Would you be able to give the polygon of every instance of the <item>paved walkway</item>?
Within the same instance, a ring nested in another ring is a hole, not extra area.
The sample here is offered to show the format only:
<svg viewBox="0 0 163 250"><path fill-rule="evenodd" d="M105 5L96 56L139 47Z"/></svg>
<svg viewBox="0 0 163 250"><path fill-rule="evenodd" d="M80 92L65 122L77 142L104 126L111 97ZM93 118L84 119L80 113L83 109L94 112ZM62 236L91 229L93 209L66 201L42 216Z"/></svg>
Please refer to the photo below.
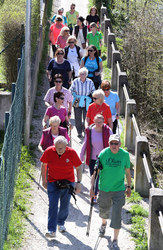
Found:
<svg viewBox="0 0 163 250"><path fill-rule="evenodd" d="M82 181L83 185L82 192L77 197L77 202L76 206L73 197L71 200L69 216L65 224L67 231L63 234L57 232L57 236L55 240L49 240L44 236L46 232L47 228L48 202L46 191L41 186L38 190L38 184L40 173L40 167L41 165L39 161L41 154L36 149L36 166L35 179L33 183L33 190L31 191L31 195L32 206L29 217L26 223L27 224L26 237L23 245L21 249L26 250L33 250L58 249L62 250L69 249L74 250L78 249L81 250L98 249L100 250L111 249L111 239L113 235L113 230L109 226L109 222L106 231L106 236L102 238L98 238L98 231L101 221L98 215L98 205L94 205L89 238L86 235L87 224L90 206L89 192L90 184L90 178L88 168L86 167L84 172ZM43 85L38 87L38 91L43 94L36 98L36 108L34 112L32 123L35 129L32 134L31 143L38 145L41 135L42 127L41 122L46 108L43 101L44 96L49 86L45 75ZM122 214L122 228L119 237L119 246L121 250L134 250L134 243L131 239L130 234L130 214L126 213L130 205L126 204L123 209ZM77 136L76 128L74 127L72 131L72 146L77 152L79 155L82 142ZM79 1L75 0L76 8L82 16L86 17L87 12L88 0ZM61 0L59 4L57 1L57 8L54 4L54 13L59 6L63 6L66 12L72 2L68 0L66 1ZM71 123L74 123L74 119L72 115Z"/></svg>

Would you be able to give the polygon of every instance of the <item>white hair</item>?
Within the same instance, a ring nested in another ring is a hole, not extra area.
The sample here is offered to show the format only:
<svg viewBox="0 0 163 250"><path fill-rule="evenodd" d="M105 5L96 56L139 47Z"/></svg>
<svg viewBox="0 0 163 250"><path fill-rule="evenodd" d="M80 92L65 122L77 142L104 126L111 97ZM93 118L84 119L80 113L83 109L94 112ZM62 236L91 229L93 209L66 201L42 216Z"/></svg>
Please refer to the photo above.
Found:
<svg viewBox="0 0 163 250"><path fill-rule="evenodd" d="M85 67L81 67L83 68L79 69L79 76L81 72L82 73L86 74L86 78L88 75L88 69Z"/></svg>
<svg viewBox="0 0 163 250"><path fill-rule="evenodd" d="M104 100L105 93L104 92L102 89L98 89L93 92L93 96L95 96L95 95L100 99Z"/></svg>
<svg viewBox="0 0 163 250"><path fill-rule="evenodd" d="M52 116L49 120L49 125L51 125L51 124L56 122L56 123L60 124L61 120L59 117L60 116L54 115L56 116Z"/></svg>
<svg viewBox="0 0 163 250"><path fill-rule="evenodd" d="M56 139L55 137L54 144L56 147L56 144L60 143L65 145L65 147L68 143L67 144L67 139L63 136L58 136Z"/></svg>
<svg viewBox="0 0 163 250"><path fill-rule="evenodd" d="M64 31L69 31L69 28L66 26L65 26L61 29L60 34L62 37L64 35Z"/></svg>

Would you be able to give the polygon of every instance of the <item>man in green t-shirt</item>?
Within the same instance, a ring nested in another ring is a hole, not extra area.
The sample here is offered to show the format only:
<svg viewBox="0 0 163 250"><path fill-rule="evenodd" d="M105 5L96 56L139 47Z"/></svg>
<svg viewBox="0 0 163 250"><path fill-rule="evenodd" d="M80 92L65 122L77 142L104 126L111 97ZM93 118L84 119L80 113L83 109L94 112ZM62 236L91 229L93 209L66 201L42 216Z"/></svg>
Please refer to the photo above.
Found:
<svg viewBox="0 0 163 250"><path fill-rule="evenodd" d="M98 171L99 175L99 196L98 200L99 206L99 215L102 219L102 224L99 232L99 236L104 236L107 223L107 219L109 218L109 211L112 205L111 225L110 225L114 230L114 236L112 245L113 249L118 249L118 241L117 243L119 233L121 226L121 212L122 208L125 203L125 191L128 198L131 194L131 186L130 188L131 183L130 164L129 153L121 148L120 138L117 134L112 134L109 139L109 143L110 147L108 147L102 150L99 155L99 167ZM94 197L94 190L93 190L95 179L95 172L92 178L91 183L90 195L91 199ZM126 176L127 182L127 190L124 183L124 182Z"/></svg>

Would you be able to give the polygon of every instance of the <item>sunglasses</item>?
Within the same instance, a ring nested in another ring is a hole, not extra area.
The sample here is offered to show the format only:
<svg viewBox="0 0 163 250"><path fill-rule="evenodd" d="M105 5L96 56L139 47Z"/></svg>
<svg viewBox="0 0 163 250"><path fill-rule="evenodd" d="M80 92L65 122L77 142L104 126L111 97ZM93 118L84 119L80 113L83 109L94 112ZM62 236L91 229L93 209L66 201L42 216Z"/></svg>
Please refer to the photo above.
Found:
<svg viewBox="0 0 163 250"><path fill-rule="evenodd" d="M65 32L69 32L69 30L65 30Z"/></svg>
<svg viewBox="0 0 163 250"><path fill-rule="evenodd" d="M58 83L62 83L62 81L61 80L57 80L54 82Z"/></svg>
<svg viewBox="0 0 163 250"><path fill-rule="evenodd" d="M64 100L64 97L59 97L59 99Z"/></svg>
<svg viewBox="0 0 163 250"><path fill-rule="evenodd" d="M88 50L88 52L93 52L95 50Z"/></svg>
<svg viewBox="0 0 163 250"><path fill-rule="evenodd" d="M111 89L103 89L103 91L109 91Z"/></svg>
<svg viewBox="0 0 163 250"><path fill-rule="evenodd" d="M117 143L110 142L110 145L115 145L115 146L119 145L118 141Z"/></svg>
<svg viewBox="0 0 163 250"><path fill-rule="evenodd" d="M69 44L73 44L75 42L68 42Z"/></svg>
<svg viewBox="0 0 163 250"><path fill-rule="evenodd" d="M93 97L93 100L97 100L98 98L97 97Z"/></svg>
<svg viewBox="0 0 163 250"><path fill-rule="evenodd" d="M57 53L57 55L64 55L64 53Z"/></svg>

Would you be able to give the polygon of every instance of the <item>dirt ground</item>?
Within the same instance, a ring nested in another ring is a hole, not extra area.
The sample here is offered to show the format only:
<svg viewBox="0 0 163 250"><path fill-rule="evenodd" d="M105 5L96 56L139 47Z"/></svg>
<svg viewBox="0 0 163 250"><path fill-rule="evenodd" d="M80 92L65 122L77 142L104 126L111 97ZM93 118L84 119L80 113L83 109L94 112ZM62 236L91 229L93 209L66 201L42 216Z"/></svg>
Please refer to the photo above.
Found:
<svg viewBox="0 0 163 250"><path fill-rule="evenodd" d="M78 249L83 250L99 249L100 250L111 249L111 242L113 235L113 231L109 226L109 220L105 235L102 239L98 237L98 231L101 224L101 220L98 215L98 205L94 205L92 217L90 233L89 237L86 236L86 232L90 205L89 193L90 183L90 179L89 172L87 167L84 168L82 183L82 192L77 197L77 201L76 206L73 198L71 198L70 211L68 218L65 224L67 230L64 234L57 232L56 240L48 240L45 236L47 229L48 200L46 191L41 186L38 190L38 185L41 165L39 159L41 154L37 149L35 152L36 156L35 179L33 182L33 189L31 192L31 199L32 205L29 217L26 221L26 232L24 242L21 249L26 250L32 250L58 249L62 250L69 249L74 250ZM37 96L35 108L33 116L32 124L34 128L30 142L37 146L41 137L42 127L41 121L46 109L43 99L49 87L49 85L46 76L43 77L44 85L38 85L38 91L42 94ZM130 232L131 222L131 217L128 211L130 204L126 204L123 208L122 215L122 228L119 237L119 246L121 250L134 250L135 245L131 238ZM77 152L79 155L82 142L77 136L76 128L74 127L72 131L72 146ZM81 1L74 1L76 4L76 9L79 10L80 14L86 17L88 1L85 0ZM54 1L53 10L55 14L58 6L63 6L66 12L69 8L71 1L67 0L68 1ZM71 121L75 125L73 114Z"/></svg>

